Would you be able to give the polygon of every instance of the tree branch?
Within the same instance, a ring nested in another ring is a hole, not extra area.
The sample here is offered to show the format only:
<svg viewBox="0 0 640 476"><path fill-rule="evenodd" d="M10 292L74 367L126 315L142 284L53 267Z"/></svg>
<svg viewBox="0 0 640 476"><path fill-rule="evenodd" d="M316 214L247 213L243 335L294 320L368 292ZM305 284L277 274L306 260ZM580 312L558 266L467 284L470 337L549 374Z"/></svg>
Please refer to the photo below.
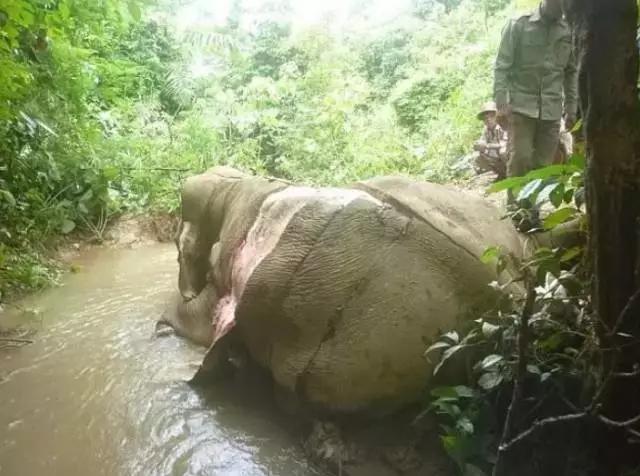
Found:
<svg viewBox="0 0 640 476"><path fill-rule="evenodd" d="M508 465L505 457L507 450L503 448L505 442L510 441L515 428L515 421L517 421L520 410L522 400L524 396L524 386L527 370L528 355L530 336L529 322L532 315L535 303L536 294L534 281L529 277L525 276L525 281L527 285L527 296L522 311L520 322L520 327L518 337L518 360L511 402L507 414L496 463L494 467L493 476L507 476L509 473Z"/></svg>
<svg viewBox="0 0 640 476"><path fill-rule="evenodd" d="M635 314L640 314L640 289L638 289L631 297L619 315L614 327L609 334L608 337L614 337L620 330L624 324L624 322Z"/></svg>
<svg viewBox="0 0 640 476"><path fill-rule="evenodd" d="M640 423L640 414L634 417L627 420L622 421L618 421L610 419L600 414L597 418L608 426L618 428L627 428L635 425Z"/></svg>
<svg viewBox="0 0 640 476"><path fill-rule="evenodd" d="M499 453L506 453L519 443L525 440L546 427L571 422L579 421L589 416L589 413L585 412L578 413L562 415L554 417L550 417L535 421L527 430L522 432L512 439L507 442L503 443L499 446Z"/></svg>
<svg viewBox="0 0 640 476"><path fill-rule="evenodd" d="M510 439L510 429L507 425L511 424L510 418L516 401L512 399L508 414L502 439L498 449L498 456L494 470L493 476L500 476L508 474L505 469L504 457L512 448L546 427L579 421L593 416L600 422L609 427L623 429L636 436L640 436L639 432L630 427L640 423L640 414L623 421L614 420L599 414L603 397L612 379L618 377L628 378L640 376L640 368L632 372L624 373L617 373L610 371L604 378L589 404L584 411L537 420L530 427L514 437ZM516 395L516 391L521 384L519 380L521 378L522 362L525 361L524 369L526 373L526 352L523 354L523 339L522 328L519 337L519 362L514 389L514 397L522 398L521 394ZM616 325L623 323L625 319L640 303L640 291L637 291L631 298L619 316ZM522 323L528 322L528 317L531 313L526 313L531 296L530 289L527 298L527 303L524 307L522 315ZM533 299L535 302L535 290L533 290ZM524 338L528 338L526 331ZM532 311L533 301L530 305ZM528 346L528 341L524 341Z"/></svg>
<svg viewBox="0 0 640 476"><path fill-rule="evenodd" d="M631 372L623 372L613 373L613 377L618 378L633 378L640 377L640 369L637 369Z"/></svg>

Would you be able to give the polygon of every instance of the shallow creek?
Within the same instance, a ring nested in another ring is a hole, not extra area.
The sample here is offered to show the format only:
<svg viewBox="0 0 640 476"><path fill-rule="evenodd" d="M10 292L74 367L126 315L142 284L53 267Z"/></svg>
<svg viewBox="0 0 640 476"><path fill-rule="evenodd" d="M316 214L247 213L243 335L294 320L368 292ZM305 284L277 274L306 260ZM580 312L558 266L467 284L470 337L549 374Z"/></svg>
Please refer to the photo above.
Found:
<svg viewBox="0 0 640 476"><path fill-rule="evenodd" d="M154 336L154 325L175 285L176 270L175 247L168 245L153 245L132 249L98 249L84 254L75 261L80 271L66 277L62 286L39 294L20 303L21 311L12 308L0 313L0 325L17 320L30 319L39 328L33 343L14 350L0 350L0 474L8 476L73 475L145 476L186 475L263 475L286 476L319 474L308 466L295 439L277 419L269 401L260 391L237 392L221 389L199 392L184 383L196 369L204 350L174 336L159 338ZM38 318L25 316L25 309L37 311Z"/></svg>

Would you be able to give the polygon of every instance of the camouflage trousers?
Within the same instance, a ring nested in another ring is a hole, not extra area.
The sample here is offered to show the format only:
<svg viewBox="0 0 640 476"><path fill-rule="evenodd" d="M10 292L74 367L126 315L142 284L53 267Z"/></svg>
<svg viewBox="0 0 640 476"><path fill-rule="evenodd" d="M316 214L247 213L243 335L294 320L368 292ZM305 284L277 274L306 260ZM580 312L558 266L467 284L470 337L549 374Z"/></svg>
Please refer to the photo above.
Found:
<svg viewBox="0 0 640 476"><path fill-rule="evenodd" d="M560 120L554 121L547 121L531 118L514 112L511 117L509 128L509 142L508 147L509 159L507 167L507 175L511 177L524 175L532 170L551 164L558 149L560 134Z"/></svg>
<svg viewBox="0 0 640 476"><path fill-rule="evenodd" d="M496 180L503 180L506 176L506 157L502 156L498 157L494 157L481 153L476 153L474 160L475 169L480 173L489 171L496 174Z"/></svg>

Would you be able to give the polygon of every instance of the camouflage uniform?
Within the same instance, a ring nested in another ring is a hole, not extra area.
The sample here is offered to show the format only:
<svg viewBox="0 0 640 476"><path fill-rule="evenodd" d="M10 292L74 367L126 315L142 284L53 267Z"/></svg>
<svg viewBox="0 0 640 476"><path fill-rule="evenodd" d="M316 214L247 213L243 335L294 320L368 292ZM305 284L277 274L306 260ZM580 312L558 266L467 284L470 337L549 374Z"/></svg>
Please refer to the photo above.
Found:
<svg viewBox="0 0 640 476"><path fill-rule="evenodd" d="M506 133L500 125L496 124L492 130L485 125L479 142L488 145L499 145L499 148L489 148L479 153L475 161L477 168L483 171L490 170L497 174L499 180L504 178L506 170L506 161L505 159L508 139Z"/></svg>
<svg viewBox="0 0 640 476"><path fill-rule="evenodd" d="M544 17L539 7L532 12L510 21L503 30L501 42L495 65L494 97L498 106L510 104L512 113L509 135L509 152L510 158L507 172L509 176L523 175L531 170L551 163L559 143L560 122L563 111L568 115L575 118L577 106L577 74L573 52L571 31L564 19L551 20Z"/></svg>

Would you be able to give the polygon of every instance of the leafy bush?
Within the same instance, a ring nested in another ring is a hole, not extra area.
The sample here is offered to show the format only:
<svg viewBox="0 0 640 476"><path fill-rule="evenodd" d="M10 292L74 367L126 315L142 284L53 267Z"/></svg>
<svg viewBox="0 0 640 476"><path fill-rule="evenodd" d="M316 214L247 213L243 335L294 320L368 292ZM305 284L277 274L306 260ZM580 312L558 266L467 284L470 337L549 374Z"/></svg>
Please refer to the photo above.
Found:
<svg viewBox="0 0 640 476"><path fill-rule="evenodd" d="M477 318L460 334L451 331L445 334L426 351L428 356L439 355L434 373L438 372L450 359L465 358L470 374L455 387L436 388L432 393L433 401L429 409L440 415L443 422L443 445L460 469L460 474L490 474L495 460L503 423L498 417L506 413L505 395L509 392L523 357L520 338L524 321L527 327L526 370L526 416L517 423L518 431L522 431L535 420L550 415L567 404L578 406L596 386L598 373L594 363L598 347L589 299L588 285L582 259L585 243L568 246L539 247L523 260L503 253L500 248L488 248L481 259L488 264L494 263L498 271L508 268L516 271L513 280L503 285L491 283L504 297L495 310ZM493 185L490 190L494 192L510 189L519 200L551 208L543 223L547 230L556 230L569 219L583 221L582 207L584 157L579 153L569 159L568 164L550 166L531 172L526 176L506 179Z"/></svg>
<svg viewBox="0 0 640 476"><path fill-rule="evenodd" d="M41 253L43 246L55 236L69 233L79 227L100 231L108 216L118 211L121 204L113 195L121 164L114 164L108 154L110 137L116 133L114 124L108 121L110 109L126 101L133 101L156 90L164 80L164 62L172 54L166 43L166 32L154 31L151 25L133 25L139 19L144 2L106 0L99 2L65 0L34 2L18 0L0 5L0 119L0 216L0 240L4 258L0 270L0 292L41 287L55 272Z"/></svg>

